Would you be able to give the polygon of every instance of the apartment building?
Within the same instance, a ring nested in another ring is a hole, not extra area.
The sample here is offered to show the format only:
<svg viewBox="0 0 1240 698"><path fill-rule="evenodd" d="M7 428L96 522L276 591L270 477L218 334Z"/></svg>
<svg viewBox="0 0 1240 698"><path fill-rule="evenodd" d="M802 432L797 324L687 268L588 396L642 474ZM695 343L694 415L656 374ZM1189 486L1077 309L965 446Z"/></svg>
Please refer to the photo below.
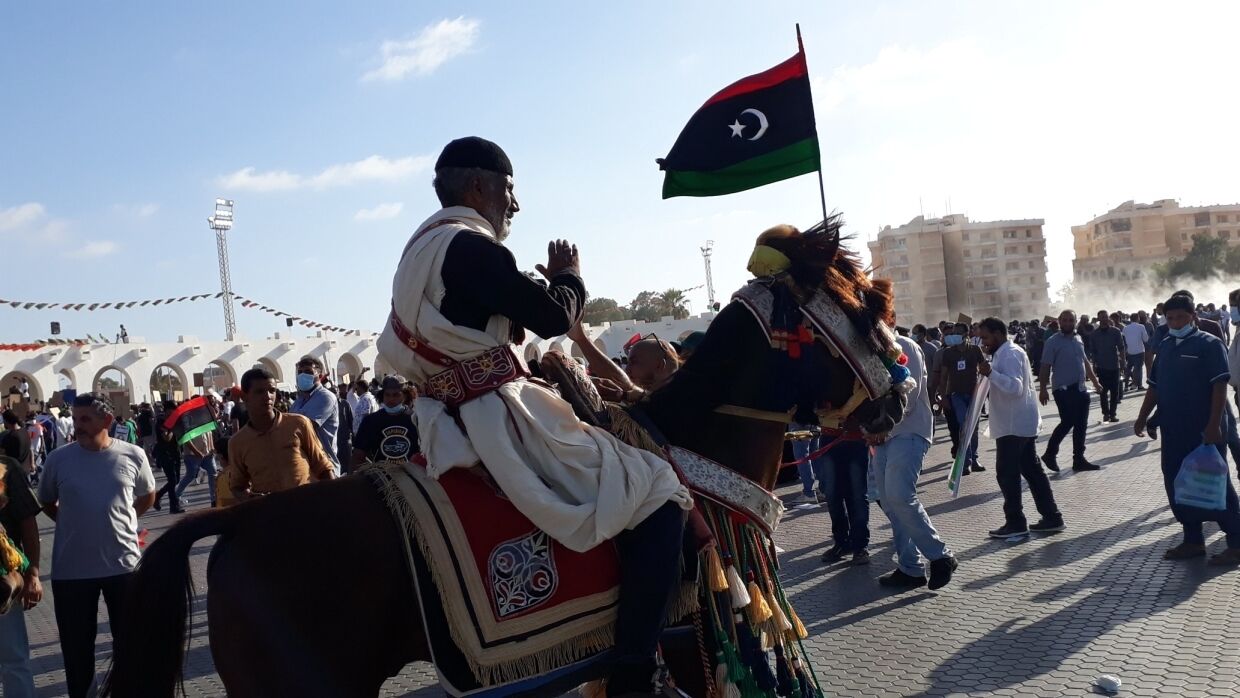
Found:
<svg viewBox="0 0 1240 698"><path fill-rule="evenodd" d="M1045 243L1042 219L1029 219L974 222L959 213L938 218L926 219L920 216L897 228L885 227L869 245L874 278L889 279L894 285L897 322L904 325L935 322L964 314L978 319L991 315L1007 319L1040 317L1049 308Z"/></svg>
<svg viewBox="0 0 1240 698"><path fill-rule="evenodd" d="M1074 280L1078 283L1140 280L1150 277L1152 264L1168 262L1172 257L1182 257L1192 248L1194 235L1203 234L1225 240L1232 246L1240 245L1240 204L1213 205L1196 207L1181 207L1175 199L1162 199L1150 204L1140 204L1128 201L1082 225L1072 227L1075 252L1073 264Z"/></svg>

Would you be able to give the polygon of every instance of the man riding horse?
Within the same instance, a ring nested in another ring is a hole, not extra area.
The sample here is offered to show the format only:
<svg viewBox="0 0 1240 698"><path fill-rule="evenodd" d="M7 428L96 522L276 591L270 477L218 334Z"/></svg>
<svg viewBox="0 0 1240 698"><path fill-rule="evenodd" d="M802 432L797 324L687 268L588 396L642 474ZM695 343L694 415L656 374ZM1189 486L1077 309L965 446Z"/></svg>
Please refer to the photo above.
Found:
<svg viewBox="0 0 1240 698"><path fill-rule="evenodd" d="M546 279L545 285L518 270L512 253L503 246L513 216L521 209L514 194L511 161L497 144L470 136L449 142L436 162L434 188L443 207L420 226L406 246L394 278L391 315L377 346L390 365L425 388L414 405L428 471L433 477L459 467L490 476L516 508L544 532L571 550L585 551L614 538L620 558L621 580L612 669L607 682L607 695L652 694L656 644L678 576L685 514L693 502L668 462L659 457L624 444L605 431L580 423L568 402L539 383L529 381L524 363L512 348L523 341L525 328L545 338L565 334L580 321L587 297L575 246L561 240L549 243L547 265L536 267Z"/></svg>

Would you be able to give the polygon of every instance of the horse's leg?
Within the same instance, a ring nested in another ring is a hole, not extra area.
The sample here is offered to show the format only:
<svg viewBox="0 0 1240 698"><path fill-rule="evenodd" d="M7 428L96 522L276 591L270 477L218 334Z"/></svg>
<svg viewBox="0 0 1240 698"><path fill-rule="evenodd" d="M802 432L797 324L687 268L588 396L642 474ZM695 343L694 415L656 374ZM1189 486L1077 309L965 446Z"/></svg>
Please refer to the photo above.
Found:
<svg viewBox="0 0 1240 698"><path fill-rule="evenodd" d="M245 534L219 539L209 570L210 643L218 672L231 696L376 696L386 678L399 672L409 661L430 659L400 534L374 487L365 478L354 476L330 483L311 485L275 496L256 519L240 530Z"/></svg>

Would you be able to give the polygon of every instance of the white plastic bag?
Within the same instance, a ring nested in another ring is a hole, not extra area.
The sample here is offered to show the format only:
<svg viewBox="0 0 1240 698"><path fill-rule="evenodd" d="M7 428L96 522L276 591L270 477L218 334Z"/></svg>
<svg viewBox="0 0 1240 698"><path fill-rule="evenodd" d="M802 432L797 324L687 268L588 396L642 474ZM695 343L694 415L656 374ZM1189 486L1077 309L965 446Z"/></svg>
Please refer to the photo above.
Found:
<svg viewBox="0 0 1240 698"><path fill-rule="evenodd" d="M1203 444L1186 456L1174 483L1176 504L1210 510L1224 510L1226 506L1226 497L1229 474L1227 463L1214 445Z"/></svg>

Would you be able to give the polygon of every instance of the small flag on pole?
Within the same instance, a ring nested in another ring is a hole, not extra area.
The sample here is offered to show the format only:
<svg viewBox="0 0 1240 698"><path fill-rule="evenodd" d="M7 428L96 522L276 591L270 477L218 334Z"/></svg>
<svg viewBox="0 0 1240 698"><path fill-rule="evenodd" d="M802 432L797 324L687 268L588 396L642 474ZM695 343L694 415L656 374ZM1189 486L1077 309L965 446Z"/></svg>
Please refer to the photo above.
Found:
<svg viewBox="0 0 1240 698"><path fill-rule="evenodd" d="M173 430L178 444L182 445L200 435L212 431L217 427L205 396L196 396L181 405L168 415L164 422L165 428Z"/></svg>

